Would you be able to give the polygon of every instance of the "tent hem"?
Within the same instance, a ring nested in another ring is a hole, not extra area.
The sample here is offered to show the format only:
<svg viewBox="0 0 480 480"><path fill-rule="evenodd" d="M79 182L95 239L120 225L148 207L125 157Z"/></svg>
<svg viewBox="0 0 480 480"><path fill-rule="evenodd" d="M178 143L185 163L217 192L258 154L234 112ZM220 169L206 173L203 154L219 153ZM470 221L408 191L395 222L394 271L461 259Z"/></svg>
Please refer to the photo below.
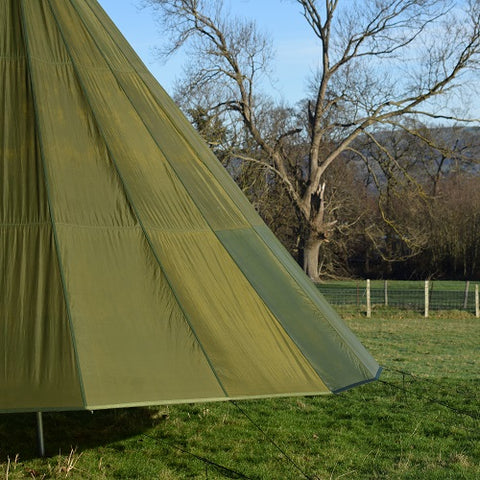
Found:
<svg viewBox="0 0 480 480"><path fill-rule="evenodd" d="M254 400L274 398L303 397L312 396L329 395L333 392L330 391L317 391L313 392L305 392L287 393L273 394L251 395L243 395L223 397L213 397L193 399L185 399L160 401L144 402L121 404L97 405L87 405L85 410L99 410L136 407L161 406L167 405L186 404L221 402L236 400Z"/></svg>
<svg viewBox="0 0 480 480"><path fill-rule="evenodd" d="M36 407L20 408L4 409L0 409L0 414L11 414L30 413L43 412L41 413L56 412L68 412L89 410L83 406L66 406L64 407Z"/></svg>
<svg viewBox="0 0 480 480"><path fill-rule="evenodd" d="M353 388L359 386L373 382L379 379L380 376L382 371L383 371L383 367L380 366L377 371L374 377L358 382L352 384L332 391L333 394L338 394Z"/></svg>

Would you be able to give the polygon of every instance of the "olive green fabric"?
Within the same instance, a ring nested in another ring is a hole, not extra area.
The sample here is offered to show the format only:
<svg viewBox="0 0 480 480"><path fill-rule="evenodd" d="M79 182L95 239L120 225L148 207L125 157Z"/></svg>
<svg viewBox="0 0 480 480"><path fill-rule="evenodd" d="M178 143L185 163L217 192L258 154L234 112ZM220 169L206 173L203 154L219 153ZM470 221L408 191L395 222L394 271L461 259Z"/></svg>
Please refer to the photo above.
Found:
<svg viewBox="0 0 480 480"><path fill-rule="evenodd" d="M330 307L260 219L233 181L147 70L95 0L0 0L0 97L3 107L0 131L0 411L97 408L283 395L321 394L339 390L375 379L380 367Z"/></svg>
<svg viewBox="0 0 480 480"><path fill-rule="evenodd" d="M39 146L37 142L34 107L22 31L20 11L16 2L0 2L0 21L2 25L0 40L0 156L0 380L0 410L27 410L32 407L39 409L56 408L81 408L83 404L70 327L59 269Z"/></svg>

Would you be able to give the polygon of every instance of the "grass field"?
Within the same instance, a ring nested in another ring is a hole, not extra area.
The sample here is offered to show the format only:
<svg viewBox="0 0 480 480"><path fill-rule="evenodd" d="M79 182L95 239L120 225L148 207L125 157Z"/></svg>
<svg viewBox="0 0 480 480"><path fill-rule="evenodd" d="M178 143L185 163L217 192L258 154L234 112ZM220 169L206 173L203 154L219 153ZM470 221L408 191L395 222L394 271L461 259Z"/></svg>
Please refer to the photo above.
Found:
<svg viewBox="0 0 480 480"><path fill-rule="evenodd" d="M269 479L300 479L306 477L316 479L480 479L480 378L480 320L464 312L441 312L428 319L407 311L374 310L373 318L367 319L357 309L340 309L347 322L386 369L379 382L356 388L337 396L248 401L237 403L250 420L232 403L222 403L96 412L45 414L44 420L48 459L35 459L35 416L21 414L0 416L0 478L77 479L211 479L234 478ZM243 477L217 468L191 455L187 451L240 473ZM289 460L259 431L252 421L288 455Z"/></svg>

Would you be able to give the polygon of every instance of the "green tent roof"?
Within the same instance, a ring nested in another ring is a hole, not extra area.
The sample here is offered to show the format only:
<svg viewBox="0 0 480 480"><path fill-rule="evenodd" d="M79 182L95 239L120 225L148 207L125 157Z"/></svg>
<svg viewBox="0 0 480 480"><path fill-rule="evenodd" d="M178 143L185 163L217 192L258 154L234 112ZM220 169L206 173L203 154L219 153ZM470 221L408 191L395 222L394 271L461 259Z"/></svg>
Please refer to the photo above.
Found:
<svg viewBox="0 0 480 480"><path fill-rule="evenodd" d="M380 367L331 308L261 220L233 181L149 72L95 0L0 0L0 269L0 411L85 409L282 395L317 394L340 390L376 378Z"/></svg>

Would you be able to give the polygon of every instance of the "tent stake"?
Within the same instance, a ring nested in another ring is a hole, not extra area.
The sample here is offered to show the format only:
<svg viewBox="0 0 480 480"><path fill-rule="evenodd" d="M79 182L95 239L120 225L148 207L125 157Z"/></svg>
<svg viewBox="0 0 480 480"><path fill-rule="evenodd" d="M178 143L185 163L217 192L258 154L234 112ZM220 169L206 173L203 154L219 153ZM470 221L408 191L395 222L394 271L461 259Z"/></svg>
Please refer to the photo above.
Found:
<svg viewBox="0 0 480 480"><path fill-rule="evenodd" d="M38 449L38 453L40 457L45 457L45 447L44 443L43 426L42 412L37 412L37 435Z"/></svg>

